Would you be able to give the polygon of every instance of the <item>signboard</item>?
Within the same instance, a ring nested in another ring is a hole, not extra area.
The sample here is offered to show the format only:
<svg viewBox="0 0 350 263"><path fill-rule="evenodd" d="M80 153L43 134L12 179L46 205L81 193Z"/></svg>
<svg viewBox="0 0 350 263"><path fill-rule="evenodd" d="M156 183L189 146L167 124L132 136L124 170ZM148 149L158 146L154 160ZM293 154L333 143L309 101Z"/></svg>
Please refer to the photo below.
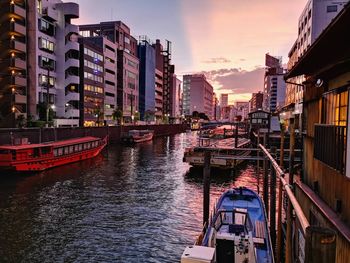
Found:
<svg viewBox="0 0 350 263"><path fill-rule="evenodd" d="M258 130L260 131L258 132L263 133L267 133L270 131L266 128L262 128Z"/></svg>
<svg viewBox="0 0 350 263"><path fill-rule="evenodd" d="M254 119L267 119L269 118L269 114L265 112L255 112L251 114L251 118Z"/></svg>

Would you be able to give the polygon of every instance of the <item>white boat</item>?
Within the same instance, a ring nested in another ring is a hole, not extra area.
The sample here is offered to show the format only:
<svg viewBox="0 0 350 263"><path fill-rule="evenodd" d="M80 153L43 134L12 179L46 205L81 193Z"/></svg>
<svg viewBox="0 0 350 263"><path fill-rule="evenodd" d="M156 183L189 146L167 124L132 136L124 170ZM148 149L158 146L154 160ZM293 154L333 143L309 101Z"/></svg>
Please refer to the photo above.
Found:
<svg viewBox="0 0 350 263"><path fill-rule="evenodd" d="M124 142L133 143L137 143L142 142L149 141L153 139L154 132L151 130L130 130L126 135L122 137L122 139Z"/></svg>

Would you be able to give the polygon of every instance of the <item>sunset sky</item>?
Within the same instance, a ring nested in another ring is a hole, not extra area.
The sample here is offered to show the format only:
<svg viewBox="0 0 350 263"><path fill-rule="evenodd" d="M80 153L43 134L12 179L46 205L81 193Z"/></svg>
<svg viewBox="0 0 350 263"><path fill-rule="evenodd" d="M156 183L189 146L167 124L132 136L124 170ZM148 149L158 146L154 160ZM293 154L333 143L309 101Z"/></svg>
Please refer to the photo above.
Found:
<svg viewBox="0 0 350 263"><path fill-rule="evenodd" d="M284 0L251 0L247 1L227 0L70 0L80 4L80 19L76 21L78 24L93 23L112 20L121 20L130 27L133 36L146 35L152 39L171 40L173 47L173 62L176 67L176 72L180 77L184 74L191 73L204 72L215 88L216 93L230 93L230 101L237 100L249 100L252 92L262 90L263 86L264 58L265 52L272 55L283 56L283 62L287 63L287 54L297 37L297 28L298 18L307 1L303 0L288 1Z"/></svg>

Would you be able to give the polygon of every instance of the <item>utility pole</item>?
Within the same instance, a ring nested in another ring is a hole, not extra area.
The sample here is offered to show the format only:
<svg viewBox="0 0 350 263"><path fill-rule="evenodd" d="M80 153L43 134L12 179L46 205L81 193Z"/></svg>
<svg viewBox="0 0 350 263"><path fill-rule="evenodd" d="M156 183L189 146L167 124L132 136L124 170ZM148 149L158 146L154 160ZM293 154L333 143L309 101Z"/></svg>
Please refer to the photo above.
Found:
<svg viewBox="0 0 350 263"><path fill-rule="evenodd" d="M46 127L49 127L49 107L50 109L49 100L49 96L50 80L50 68L48 64L46 67L47 71L47 75L46 92Z"/></svg>

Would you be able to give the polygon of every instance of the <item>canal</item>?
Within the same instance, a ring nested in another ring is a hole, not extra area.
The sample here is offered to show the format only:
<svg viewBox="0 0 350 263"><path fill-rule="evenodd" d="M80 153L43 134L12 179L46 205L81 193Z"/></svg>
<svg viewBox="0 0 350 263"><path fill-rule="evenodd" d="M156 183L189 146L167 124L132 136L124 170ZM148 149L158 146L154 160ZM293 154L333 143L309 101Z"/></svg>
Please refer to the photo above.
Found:
<svg viewBox="0 0 350 263"><path fill-rule="evenodd" d="M112 145L101 155L94 159L57 168L32 176L15 176L2 173L0 179L0 262L178 262L186 245L193 244L201 229L202 219L202 179L198 172L190 171L190 167L182 161L184 149L196 143L197 139L196 134L192 132L169 137L157 138L152 142L140 144L133 147ZM252 164L247 164L234 174L219 175L212 174L211 202L213 203L223 190L231 186L240 186L244 185L256 190L256 181Z"/></svg>

